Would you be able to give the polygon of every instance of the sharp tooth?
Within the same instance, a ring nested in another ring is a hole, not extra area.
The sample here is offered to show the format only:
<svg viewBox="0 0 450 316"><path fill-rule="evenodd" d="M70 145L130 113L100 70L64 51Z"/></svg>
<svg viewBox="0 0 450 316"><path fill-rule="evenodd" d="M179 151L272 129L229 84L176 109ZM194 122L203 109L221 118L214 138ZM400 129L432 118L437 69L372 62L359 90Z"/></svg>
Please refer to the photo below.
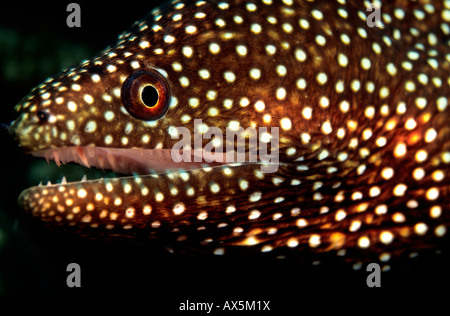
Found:
<svg viewBox="0 0 450 316"><path fill-rule="evenodd" d="M52 185L51 181L48 181L46 185L48 186Z"/></svg>
<svg viewBox="0 0 450 316"><path fill-rule="evenodd" d="M60 166L61 164L59 154L56 150L53 155L53 158L57 166Z"/></svg>
<svg viewBox="0 0 450 316"><path fill-rule="evenodd" d="M83 182L87 180L87 175L86 177L85 173L81 180L81 182Z"/></svg>
<svg viewBox="0 0 450 316"><path fill-rule="evenodd" d="M98 166L99 164L98 168L102 169L106 169L104 167L105 162L105 158L103 156L99 156L98 159Z"/></svg>
<svg viewBox="0 0 450 316"><path fill-rule="evenodd" d="M47 157L52 160L56 163L57 166L60 166L61 165L59 157L58 151L54 150L52 150L50 155Z"/></svg>
<svg viewBox="0 0 450 316"><path fill-rule="evenodd" d="M63 178L61 180L61 184L66 184L67 182L66 178L64 175Z"/></svg>
<svg viewBox="0 0 450 316"><path fill-rule="evenodd" d="M78 156L79 154L80 161L84 166L90 168L90 166L88 160L84 151L82 147L78 147L77 150Z"/></svg>
<svg viewBox="0 0 450 316"><path fill-rule="evenodd" d="M38 185L38 186L42 186L42 181L40 181Z"/></svg>

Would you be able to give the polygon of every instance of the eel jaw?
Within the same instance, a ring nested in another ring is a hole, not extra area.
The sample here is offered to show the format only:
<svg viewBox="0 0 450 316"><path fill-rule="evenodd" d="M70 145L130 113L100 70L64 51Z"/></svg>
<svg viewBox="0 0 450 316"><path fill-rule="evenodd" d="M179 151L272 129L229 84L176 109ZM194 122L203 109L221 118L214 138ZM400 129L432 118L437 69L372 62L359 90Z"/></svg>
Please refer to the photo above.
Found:
<svg viewBox="0 0 450 316"><path fill-rule="evenodd" d="M31 154L37 157L45 158L48 162L53 159L58 166L72 162L89 168L93 167L104 170L110 170L114 172L127 175L138 174L165 173L176 170L190 170L206 166L214 166L223 164L215 162L211 163L197 157L205 157L202 150L192 152L191 160L187 162L175 162L172 158L171 153L171 149L153 149L131 148L117 148L86 146L65 146L63 147L57 147L41 150L32 151Z"/></svg>

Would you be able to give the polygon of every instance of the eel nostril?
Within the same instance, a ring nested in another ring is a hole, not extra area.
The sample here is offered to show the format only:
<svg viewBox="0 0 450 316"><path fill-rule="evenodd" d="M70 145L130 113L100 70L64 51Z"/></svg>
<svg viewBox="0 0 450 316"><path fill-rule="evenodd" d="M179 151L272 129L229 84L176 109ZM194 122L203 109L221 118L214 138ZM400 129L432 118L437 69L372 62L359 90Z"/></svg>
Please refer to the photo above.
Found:
<svg viewBox="0 0 450 316"><path fill-rule="evenodd" d="M37 114L36 112L38 118L41 123L44 123L48 121L49 116L48 112L40 110L38 112L37 110Z"/></svg>

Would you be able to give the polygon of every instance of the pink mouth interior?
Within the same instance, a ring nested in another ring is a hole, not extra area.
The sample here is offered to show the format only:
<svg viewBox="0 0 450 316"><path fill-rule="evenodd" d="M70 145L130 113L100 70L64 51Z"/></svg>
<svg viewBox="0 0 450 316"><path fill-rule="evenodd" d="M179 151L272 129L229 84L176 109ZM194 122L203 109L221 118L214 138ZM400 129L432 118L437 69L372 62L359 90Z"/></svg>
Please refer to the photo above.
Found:
<svg viewBox="0 0 450 316"><path fill-rule="evenodd" d="M177 163L172 160L171 153L171 149L152 149L130 148L85 147L76 146L70 147L63 147L34 151L32 155L45 158L48 160L54 160L58 166L66 163L73 162L86 167L95 167L101 169L111 170L115 172L126 174L136 173L139 174L147 174L151 172L161 173L170 170L183 169L187 170L201 167L207 164L205 161L199 162L195 162L191 159L192 162L181 162ZM208 163L210 165L218 165L221 163Z"/></svg>

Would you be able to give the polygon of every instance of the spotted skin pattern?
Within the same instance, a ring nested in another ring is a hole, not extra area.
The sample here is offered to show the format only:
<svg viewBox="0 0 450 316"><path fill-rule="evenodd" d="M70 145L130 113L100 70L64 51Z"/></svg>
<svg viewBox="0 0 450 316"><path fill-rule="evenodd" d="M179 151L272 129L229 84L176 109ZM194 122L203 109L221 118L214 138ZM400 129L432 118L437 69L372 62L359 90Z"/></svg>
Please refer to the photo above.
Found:
<svg viewBox="0 0 450 316"><path fill-rule="evenodd" d="M262 173L260 163L244 163L106 179L32 187L22 193L19 200L25 210L49 224L95 238L123 237L154 241L167 247L170 251L207 252L220 255L238 252L302 256L328 254L355 261L376 260L386 261L401 254L413 255L420 249L434 247L445 238L449 221L449 173L450 155L448 98L450 90L448 37L450 33L450 4L442 1L386 1L381 4L381 18L376 27L367 27L367 3L360 1L233 0L229 1L178 1L156 9L120 36L117 44L107 49L98 56L45 81L20 102L16 108L20 115L10 130L22 148L29 152L61 147L87 147L169 149L179 140L170 138L173 127L186 126L193 134L193 119L201 119L206 126L229 127L279 127L280 165L276 173ZM154 69L165 76L170 87L170 108L162 118L154 121L143 121L131 116L123 106L120 96L122 84L130 74L142 69Z"/></svg>

